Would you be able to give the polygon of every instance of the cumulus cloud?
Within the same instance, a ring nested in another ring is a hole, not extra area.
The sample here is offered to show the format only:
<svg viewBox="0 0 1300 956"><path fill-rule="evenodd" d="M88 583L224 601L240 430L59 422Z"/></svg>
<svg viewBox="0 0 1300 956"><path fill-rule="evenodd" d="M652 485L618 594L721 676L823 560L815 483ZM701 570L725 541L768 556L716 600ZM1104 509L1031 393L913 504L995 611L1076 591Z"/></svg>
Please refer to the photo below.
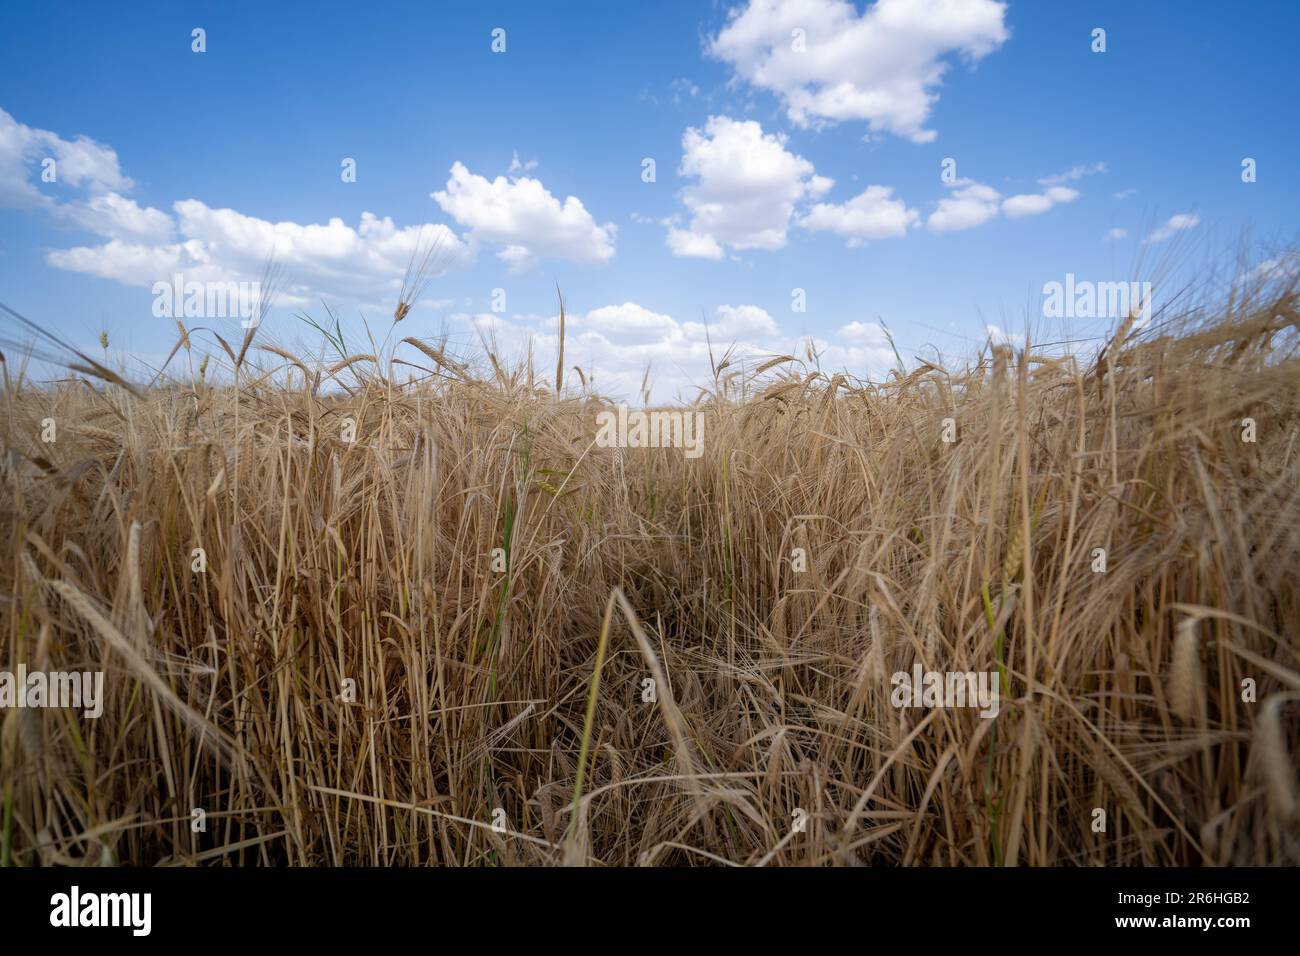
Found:
<svg viewBox="0 0 1300 956"><path fill-rule="evenodd" d="M802 127L820 122L865 121L872 132L887 132L921 143L933 141L937 133L925 128L950 56L956 54L974 62L996 50L1010 35L1004 23L1006 4L992 0L879 0L860 13L848 0L751 0L745 7L733 9L724 28L709 42L710 53L730 65L738 78L780 96L791 120Z"/></svg>
<svg viewBox="0 0 1300 956"><path fill-rule="evenodd" d="M670 225L666 243L675 255L717 259L722 257L723 248L776 250L784 247L796 203L821 196L833 186L833 180L816 175L812 163L786 149L784 136L764 133L759 123L718 116L710 117L703 130L688 127L683 137L683 155L678 174L696 180L682 192L682 200L691 216L686 228Z"/></svg>
<svg viewBox="0 0 1300 956"><path fill-rule="evenodd" d="M1104 237L1104 241L1110 242L1124 240L1128 235L1128 230L1121 227L1116 227L1109 230Z"/></svg>
<svg viewBox="0 0 1300 956"><path fill-rule="evenodd" d="M565 360L595 374L593 385L606 394L639 399L642 379L649 368L652 399L660 402L682 397L692 400L696 388L711 385L710 349L715 360L728 353L734 364L765 359L782 348L778 326L767 312L756 305L720 305L708 322L681 320L631 301L566 316ZM531 347L537 356L554 356L557 340L557 318L538 323L515 319L508 330L497 330L497 343L511 343L519 356Z"/></svg>
<svg viewBox="0 0 1300 956"><path fill-rule="evenodd" d="M1059 204L1071 202L1081 194L1071 187L1052 186L1040 193L1020 194L1004 198L1000 192L992 187L969 180L959 180L950 185L951 194L939 200L937 207L927 219L927 228L937 232L954 232L981 226L1001 214L1012 219L1042 214Z"/></svg>
<svg viewBox="0 0 1300 956"><path fill-rule="evenodd" d="M687 229L682 229L673 225L669 225L666 244L675 256L719 260L725 257L723 248L713 236L699 234Z"/></svg>
<svg viewBox="0 0 1300 956"><path fill-rule="evenodd" d="M1151 232L1144 241L1148 243L1160 242L1168 239L1179 232L1194 228L1200 224L1199 216L1194 213L1173 215L1162 225Z"/></svg>
<svg viewBox="0 0 1300 956"><path fill-rule="evenodd" d="M883 327L877 323L866 323L859 321L854 321L842 327L839 331L841 337L850 343L884 346L888 346L888 337Z"/></svg>
<svg viewBox="0 0 1300 956"><path fill-rule="evenodd" d="M684 321L636 302L626 301L566 315L565 364L582 368L590 383L604 394L635 400L640 399L642 379L648 368L652 401L693 400L696 388L712 386L711 362L728 355L732 369L755 366L777 354L789 352L796 343L763 307L752 304L722 304L697 321ZM558 339L558 318L520 315L490 317L465 314L448 317L480 329L487 326L498 355L521 358L530 354L541 367L553 363Z"/></svg>
<svg viewBox="0 0 1300 956"><path fill-rule="evenodd" d="M365 212L355 227L336 217L323 224L273 222L227 208L213 208L198 199L178 200L169 212L146 206L122 194L133 189L133 182L121 170L115 150L82 136L69 140L53 132L26 126L0 109L0 205L40 211L59 224L96 237L97 242L47 251L46 262L55 268L104 278L129 286L150 287L181 272L185 281L249 281L261 278L268 257L273 255L286 280L279 303L299 306L325 296L356 301L377 300L396 293L412 258L433 247L429 276L471 264L474 250L443 223L398 227L392 219ZM56 177L53 183L41 182L42 159L54 158Z"/></svg>
<svg viewBox="0 0 1300 956"><path fill-rule="evenodd" d="M937 207L927 219L927 228L937 232L961 231L981 225L997 216L1002 197L998 191L989 186L968 180L960 180L953 184L951 194L939 200Z"/></svg>
<svg viewBox="0 0 1300 956"><path fill-rule="evenodd" d="M228 209L213 209L197 199L181 200L173 205L175 242L152 242L113 238L103 244L50 251L46 261L58 268L92 275L134 286L147 286L181 272L187 281L224 281L259 278L271 253L288 281L280 300L285 305L303 305L321 295L350 299L377 297L395 293L412 258L432 246L431 275L467 265L473 254L448 226L429 224L398 228L391 218L365 213L355 228L334 217L324 224L300 224L290 221L272 222Z"/></svg>
<svg viewBox="0 0 1300 956"><path fill-rule="evenodd" d="M897 367L897 357L883 325L871 322L853 321L841 327L834 341L807 337L801 342L801 348L813 345L824 368L843 369L860 376L881 376L889 370Z"/></svg>
<svg viewBox="0 0 1300 956"><path fill-rule="evenodd" d="M68 140L51 131L30 127L19 122L5 110L0 109L0 206L15 208L50 208L59 204L56 195L68 189L85 189L94 194L129 191L134 185L121 171L114 149L83 136ZM46 158L54 160L54 183L43 183L47 191L38 186Z"/></svg>
<svg viewBox="0 0 1300 956"><path fill-rule="evenodd" d="M97 242L47 252L49 265L134 286L148 286L182 272L186 281L258 280L271 255L285 278L280 304L301 305L323 296L355 301L379 301L397 292L411 260L434 247L428 277L472 264L481 241L501 246L497 255L515 271L547 257L600 264L613 256L614 225L597 225L578 198L570 196L560 203L536 178L486 179L455 163L445 189L432 195L443 209L469 230L465 239L445 224L426 223L399 228L392 219L365 212L354 226L334 217L323 223L272 222L231 208L213 208L195 198L179 200L167 211L148 207L125 195L134 185L121 169L114 149L84 137L68 140L52 132L26 126L0 109L0 205L41 211L60 224L97 237ZM44 158L55 159L55 182L39 182ZM514 155L511 169L528 171L537 164Z"/></svg>
<svg viewBox="0 0 1300 956"><path fill-rule="evenodd" d="M515 272L526 269L542 258L564 259L585 264L604 264L614 256L613 242L618 228L612 222L599 226L577 197L569 196L562 203L545 188L540 180L526 176L510 179L501 175L492 180L472 173L463 163L455 162L445 189L430 194L440 207L466 229L471 242L485 241L504 247L496 254Z"/></svg>
<svg viewBox="0 0 1300 956"><path fill-rule="evenodd" d="M1056 205L1071 202L1079 196L1078 190L1062 186L1053 186L1038 194L1021 194L1010 197L1002 202L1002 213L1009 218L1017 218L1045 213Z"/></svg>
<svg viewBox="0 0 1300 956"><path fill-rule="evenodd" d="M587 331L616 345L625 346L643 342L674 338L680 330L679 324L670 316L655 312L633 302L625 302L620 305L610 305L595 309L576 319L572 326L581 332Z"/></svg>
<svg viewBox="0 0 1300 956"><path fill-rule="evenodd" d="M717 308L715 320L707 323L707 336L713 343L751 340L756 341L767 341L778 335L779 330L773 318L766 310L754 305L722 305ZM699 340L706 335L705 323L687 322L682 326L688 338Z"/></svg>
<svg viewBox="0 0 1300 956"><path fill-rule="evenodd" d="M810 231L830 231L847 239L849 247L856 247L864 241L905 236L908 228L919 223L920 215L916 210L908 208L903 200L894 198L892 188L873 184L857 196L842 204L818 203L798 221L801 226Z"/></svg>
<svg viewBox="0 0 1300 956"><path fill-rule="evenodd" d="M172 240L175 230L173 221L167 213L151 207L142 207L134 200L126 198L114 192L90 197L82 202L62 204L51 210L57 218L80 229L114 239L148 244L165 243Z"/></svg>
<svg viewBox="0 0 1300 956"><path fill-rule="evenodd" d="M768 311L756 305L720 305L711 320L680 322L667 314L659 313L631 301L616 305L607 305L567 319L567 329L574 331L580 340L591 342L599 340L617 350L629 348L647 354L660 351L665 357L677 348L677 359L690 357L697 346L711 343L716 347L738 342L751 344L768 343L781 332Z"/></svg>
<svg viewBox="0 0 1300 956"><path fill-rule="evenodd" d="M812 163L787 149L785 136L765 133L758 122L713 115L702 129L688 128L683 137L683 155L678 174L694 181L680 193L690 221L677 214L664 221L667 246L676 256L720 260L731 250L784 248L792 224L811 232L826 231L843 237L851 248L872 240L902 237L923 218L888 186L872 185L842 203L819 201L834 185L834 180L817 174ZM951 232L974 228L1002 215L1012 219L1038 215L1079 197L1079 190L1061 185L1047 186L1042 192L1004 196L993 187L964 178L948 185L949 194L941 198L925 222L933 232ZM1075 179L1096 171L1096 167L1077 167L1053 178Z"/></svg>
<svg viewBox="0 0 1300 956"><path fill-rule="evenodd" d="M44 212L62 224L113 239L151 243L171 240L173 231L171 219L164 211L144 207L120 194L133 188L133 182L122 172L115 150L81 135L70 141L51 131L30 127L17 121L12 115L0 108L0 206ZM47 160L52 161L52 181L43 180Z"/></svg>
<svg viewBox="0 0 1300 956"><path fill-rule="evenodd" d="M845 370L854 375L880 377L897 366L897 359L883 326L872 322L853 321L841 327L833 340L806 335L797 343L796 352L802 354L810 350L815 353L822 368L830 370Z"/></svg>

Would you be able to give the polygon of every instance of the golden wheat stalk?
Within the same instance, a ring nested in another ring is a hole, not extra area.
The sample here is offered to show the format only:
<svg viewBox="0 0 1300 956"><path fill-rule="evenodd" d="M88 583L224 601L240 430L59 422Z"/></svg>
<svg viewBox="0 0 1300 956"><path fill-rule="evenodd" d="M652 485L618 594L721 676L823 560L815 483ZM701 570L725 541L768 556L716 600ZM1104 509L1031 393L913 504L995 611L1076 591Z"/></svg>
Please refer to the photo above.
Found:
<svg viewBox="0 0 1300 956"><path fill-rule="evenodd" d="M1204 698L1203 680L1198 631L1198 621L1194 618L1189 618L1177 624L1168 692L1171 710L1185 720L1191 721L1198 717Z"/></svg>
<svg viewBox="0 0 1300 956"><path fill-rule="evenodd" d="M1287 753L1286 739L1281 716L1283 705L1296 695L1274 694L1263 701L1254 732L1252 754L1255 758L1266 783L1269 804L1274 813L1283 820L1290 820L1295 816L1297 807L1295 788L1295 767Z"/></svg>

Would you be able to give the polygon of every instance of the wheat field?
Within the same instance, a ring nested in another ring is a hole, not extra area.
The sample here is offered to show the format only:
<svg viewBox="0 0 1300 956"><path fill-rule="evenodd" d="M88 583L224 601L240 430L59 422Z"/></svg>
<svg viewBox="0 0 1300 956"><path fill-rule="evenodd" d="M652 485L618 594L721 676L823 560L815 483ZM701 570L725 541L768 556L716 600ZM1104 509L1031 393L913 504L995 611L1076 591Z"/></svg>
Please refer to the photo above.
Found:
<svg viewBox="0 0 1300 956"><path fill-rule="evenodd" d="M11 352L4 367L0 666L104 671L104 713L92 721L66 709L6 709L0 727L4 863L20 865L935 865L1196 866L1300 864L1296 779L1300 740L1300 364L1294 282L1243 284L1139 331L1128 322L1091 356L992 346L953 370L924 362L869 383L787 355L741 371L722 360L695 406L706 427L700 458L672 448L597 448L594 419L610 405L560 360L554 373L490 354L471 361L411 332L402 306L387 340L369 354L305 359L257 333L205 350L183 326L165 376L129 383L104 360L77 355L72 379L34 383ZM893 706L891 675L920 666L941 671L993 671L1003 692L999 714Z"/></svg>

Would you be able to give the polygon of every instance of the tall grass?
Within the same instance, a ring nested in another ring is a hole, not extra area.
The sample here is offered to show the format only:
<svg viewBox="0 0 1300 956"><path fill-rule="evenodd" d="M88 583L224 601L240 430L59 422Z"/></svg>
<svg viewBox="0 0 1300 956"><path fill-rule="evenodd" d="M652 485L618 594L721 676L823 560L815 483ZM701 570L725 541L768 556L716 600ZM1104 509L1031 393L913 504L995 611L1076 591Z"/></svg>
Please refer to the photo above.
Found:
<svg viewBox="0 0 1300 956"><path fill-rule="evenodd" d="M237 384L208 372L134 393L101 381L34 387L5 365L0 669L105 670L107 703L98 721L67 710L9 709L0 718L3 863L32 864L676 864L1215 865L1300 863L1295 768L1300 748L1300 375L1295 287L1274 282L1239 288L1212 314L1196 310L1138 334L1125 327L1094 360L998 347L954 371L926 365L875 384L779 361L756 379L731 372L697 403L706 420L704 452L595 448L595 415L604 401L493 357L484 377L423 339L327 364L244 342ZM1005 695L995 720L966 709L895 709L889 676L919 661L930 671L998 671ZM57 421L57 442L39 441L44 418ZM1258 441L1243 441L1243 419L1254 419Z"/></svg>

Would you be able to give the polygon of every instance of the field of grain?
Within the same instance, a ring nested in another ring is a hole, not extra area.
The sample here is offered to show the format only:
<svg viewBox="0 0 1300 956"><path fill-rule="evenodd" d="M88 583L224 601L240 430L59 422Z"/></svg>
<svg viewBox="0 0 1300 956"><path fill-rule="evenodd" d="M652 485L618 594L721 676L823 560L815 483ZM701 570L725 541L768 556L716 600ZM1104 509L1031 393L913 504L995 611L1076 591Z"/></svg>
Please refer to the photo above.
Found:
<svg viewBox="0 0 1300 956"><path fill-rule="evenodd" d="M703 451L597 447L595 416L609 406L574 372L451 356L401 319L373 354L320 363L265 344L260 333L209 349L186 329L162 378L125 387L105 365L76 357L76 380L35 385L10 353L4 366L0 581L0 668L105 672L103 716L34 708L0 711L3 862L16 864L351 865L1240 865L1300 863L1296 778L1300 741L1300 363L1294 283L1261 281L1138 331L1127 324L1088 358L991 346L958 370L918 364L875 383L820 371L798 357L741 373L724 365L696 406L705 424ZM893 706L891 675L925 670L995 672L1003 692L999 712Z"/></svg>

